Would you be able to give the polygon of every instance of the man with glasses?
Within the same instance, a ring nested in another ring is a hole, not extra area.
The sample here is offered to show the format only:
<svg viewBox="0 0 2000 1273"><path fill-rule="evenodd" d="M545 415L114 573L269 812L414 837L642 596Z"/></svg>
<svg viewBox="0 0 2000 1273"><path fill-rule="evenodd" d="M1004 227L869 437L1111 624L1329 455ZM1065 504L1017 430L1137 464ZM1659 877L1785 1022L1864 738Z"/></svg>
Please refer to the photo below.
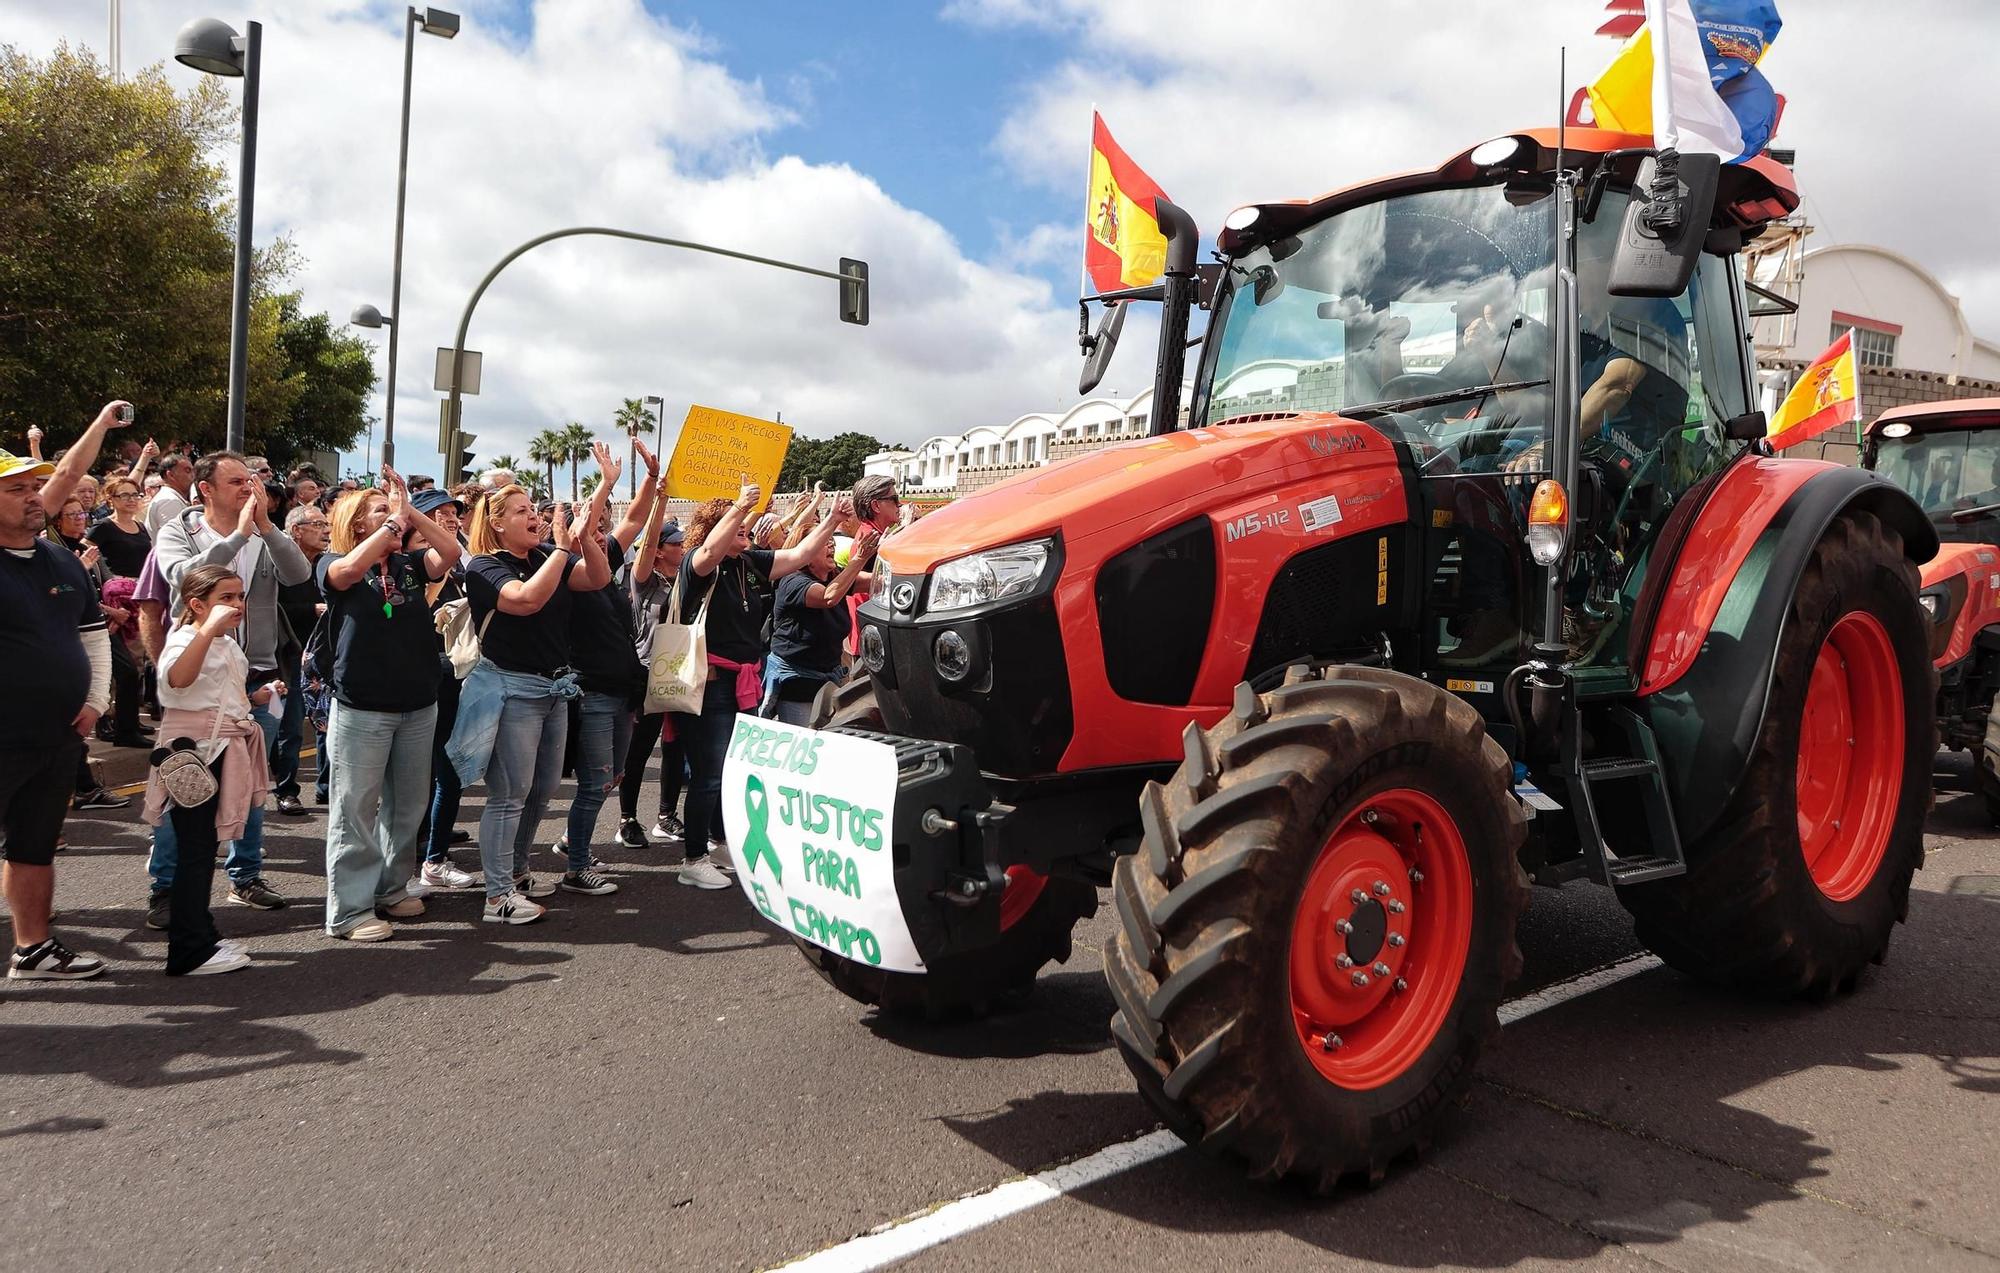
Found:
<svg viewBox="0 0 2000 1273"><path fill-rule="evenodd" d="M285 704L271 758L271 779L278 812L291 816L303 816L307 811L300 798L299 773L306 714L303 648L325 608L318 585L310 577L301 584L280 583L278 605L292 638L280 651L281 670L286 680ZM310 502L294 506L287 515L285 530L310 564L327 551L330 523L327 514ZM318 762L317 803L326 804L328 770L324 735L318 731L321 721L314 720Z"/></svg>

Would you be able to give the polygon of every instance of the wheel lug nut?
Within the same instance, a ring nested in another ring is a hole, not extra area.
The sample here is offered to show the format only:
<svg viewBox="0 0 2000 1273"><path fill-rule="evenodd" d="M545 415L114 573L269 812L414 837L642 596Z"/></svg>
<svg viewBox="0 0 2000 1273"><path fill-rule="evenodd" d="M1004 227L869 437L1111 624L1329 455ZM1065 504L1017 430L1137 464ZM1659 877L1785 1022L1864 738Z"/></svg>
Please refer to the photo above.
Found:
<svg viewBox="0 0 2000 1273"><path fill-rule="evenodd" d="M1406 908L1404 904L1399 900L1392 900L1387 905L1387 909L1394 914L1401 914L1405 912Z"/></svg>
<svg viewBox="0 0 2000 1273"><path fill-rule="evenodd" d="M1373 888L1374 893L1378 896L1388 896L1391 891L1390 886L1384 881L1379 880L1374 883Z"/></svg>
<svg viewBox="0 0 2000 1273"><path fill-rule="evenodd" d="M1405 939L1401 934L1395 933L1390 933L1387 939L1388 945L1394 948L1401 948L1405 943Z"/></svg>
<svg viewBox="0 0 2000 1273"><path fill-rule="evenodd" d="M1342 1039L1336 1034L1329 1032L1323 1037L1322 1044L1323 1051L1330 1053L1339 1049L1342 1045Z"/></svg>
<svg viewBox="0 0 2000 1273"><path fill-rule="evenodd" d="M1335 928L1337 932L1343 935L1349 935L1354 931L1354 927L1351 921L1346 920L1336 921Z"/></svg>
<svg viewBox="0 0 2000 1273"><path fill-rule="evenodd" d="M1366 988L1370 983L1370 978L1366 972L1357 971L1352 974L1351 982L1357 988Z"/></svg>
<svg viewBox="0 0 2000 1273"><path fill-rule="evenodd" d="M1350 896L1351 903L1358 906L1367 901L1367 896L1362 890L1357 888L1351 891Z"/></svg>
<svg viewBox="0 0 2000 1273"><path fill-rule="evenodd" d="M1379 822L1380 814L1375 810L1371 808L1364 810L1361 815L1361 819L1365 824L1374 825Z"/></svg>
<svg viewBox="0 0 2000 1273"><path fill-rule="evenodd" d="M1424 881L1425 875L1419 868L1411 867L1408 872L1408 877L1413 884L1420 884Z"/></svg>
<svg viewBox="0 0 2000 1273"><path fill-rule="evenodd" d="M1402 978L1397 978L1392 986L1398 994L1407 991L1407 981Z"/></svg>
<svg viewBox="0 0 2000 1273"><path fill-rule="evenodd" d="M1338 968L1347 969L1353 967L1353 961L1351 957L1344 952L1336 956L1335 963Z"/></svg>
<svg viewBox="0 0 2000 1273"><path fill-rule="evenodd" d="M1376 975L1385 978L1390 975L1391 970L1387 964L1383 962L1378 962L1373 965L1373 970Z"/></svg>

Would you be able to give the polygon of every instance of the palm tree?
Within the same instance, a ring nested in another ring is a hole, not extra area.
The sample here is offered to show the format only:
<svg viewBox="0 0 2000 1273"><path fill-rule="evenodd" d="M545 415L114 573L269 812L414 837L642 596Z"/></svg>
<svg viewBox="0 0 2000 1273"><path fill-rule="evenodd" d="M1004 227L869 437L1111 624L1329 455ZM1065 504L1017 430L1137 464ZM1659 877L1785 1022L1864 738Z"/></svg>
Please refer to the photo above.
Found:
<svg viewBox="0 0 2000 1273"><path fill-rule="evenodd" d="M510 454L502 454L489 459L484 466L487 469L505 469L511 471L517 471L523 464Z"/></svg>
<svg viewBox="0 0 2000 1273"><path fill-rule="evenodd" d="M572 490L572 502L579 502L579 466L581 461L591 456L594 437L588 428L579 422L572 421L565 425L558 435L563 444L563 457L571 466Z"/></svg>
<svg viewBox="0 0 2000 1273"><path fill-rule="evenodd" d="M657 419L643 399L625 399L615 418L618 428L628 433L628 498L636 498L636 440L638 432L653 432Z"/></svg>
<svg viewBox="0 0 2000 1273"><path fill-rule="evenodd" d="M531 438L528 445L528 455L534 463L544 466L547 474L547 489L553 492L556 466L567 459L567 450L561 429L545 428Z"/></svg>

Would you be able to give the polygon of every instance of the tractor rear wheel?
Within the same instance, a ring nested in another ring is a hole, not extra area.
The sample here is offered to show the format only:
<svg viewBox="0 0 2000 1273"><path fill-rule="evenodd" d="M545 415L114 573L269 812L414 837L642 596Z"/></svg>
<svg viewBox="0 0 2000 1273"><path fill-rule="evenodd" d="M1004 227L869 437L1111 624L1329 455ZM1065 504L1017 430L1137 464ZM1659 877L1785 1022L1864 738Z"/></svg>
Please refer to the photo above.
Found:
<svg viewBox="0 0 2000 1273"><path fill-rule="evenodd" d="M1422 1148L1496 1025L1501 993L1522 967L1514 931L1528 891L1517 859L1526 821L1511 788L1511 764L1471 705L1419 679L1377 669L1334 668L1318 674L1297 669L1268 697L1239 685L1235 711L1209 732L1189 726L1186 761L1169 782L1149 784L1142 798L1144 847L1116 864L1113 894L1121 929L1106 945L1106 973L1118 1007L1110 1028L1143 1093L1185 1140L1242 1161L1257 1179L1302 1178L1324 1193L1348 1177L1378 1182L1394 1159Z"/></svg>
<svg viewBox="0 0 2000 1273"><path fill-rule="evenodd" d="M2000 825L2000 696L1989 708L1982 747L1975 755L1975 781L1982 796L1990 819Z"/></svg>
<svg viewBox="0 0 2000 1273"><path fill-rule="evenodd" d="M811 723L814 729L850 727L881 731L884 727L883 717L870 678L865 672L857 670L846 682L823 686L813 704Z"/></svg>
<svg viewBox="0 0 2000 1273"><path fill-rule="evenodd" d="M1738 789L1711 833L1686 847L1686 875L1619 891L1643 942L1672 966L1704 979L1766 993L1824 998L1852 988L1866 963L1883 962L1893 925L1906 917L1911 878L1923 861L1923 824L1931 805L1931 771L1936 748L1936 679L1917 595L1920 580L1896 533L1870 514L1855 511L1836 519L1816 546L1795 590L1782 634L1762 729Z"/></svg>

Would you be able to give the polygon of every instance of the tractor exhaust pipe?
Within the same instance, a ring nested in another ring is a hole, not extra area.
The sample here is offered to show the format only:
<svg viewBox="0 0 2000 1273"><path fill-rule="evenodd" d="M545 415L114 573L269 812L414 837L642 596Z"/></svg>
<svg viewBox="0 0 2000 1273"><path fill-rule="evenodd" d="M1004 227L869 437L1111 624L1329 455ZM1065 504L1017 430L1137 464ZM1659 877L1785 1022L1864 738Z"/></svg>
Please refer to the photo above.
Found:
<svg viewBox="0 0 2000 1273"><path fill-rule="evenodd" d="M1155 216L1167 242L1166 267L1161 282L1164 293L1149 435L1157 437L1178 428L1187 331L1193 300L1199 285L1195 257L1200 233L1190 215L1164 197L1155 200Z"/></svg>

